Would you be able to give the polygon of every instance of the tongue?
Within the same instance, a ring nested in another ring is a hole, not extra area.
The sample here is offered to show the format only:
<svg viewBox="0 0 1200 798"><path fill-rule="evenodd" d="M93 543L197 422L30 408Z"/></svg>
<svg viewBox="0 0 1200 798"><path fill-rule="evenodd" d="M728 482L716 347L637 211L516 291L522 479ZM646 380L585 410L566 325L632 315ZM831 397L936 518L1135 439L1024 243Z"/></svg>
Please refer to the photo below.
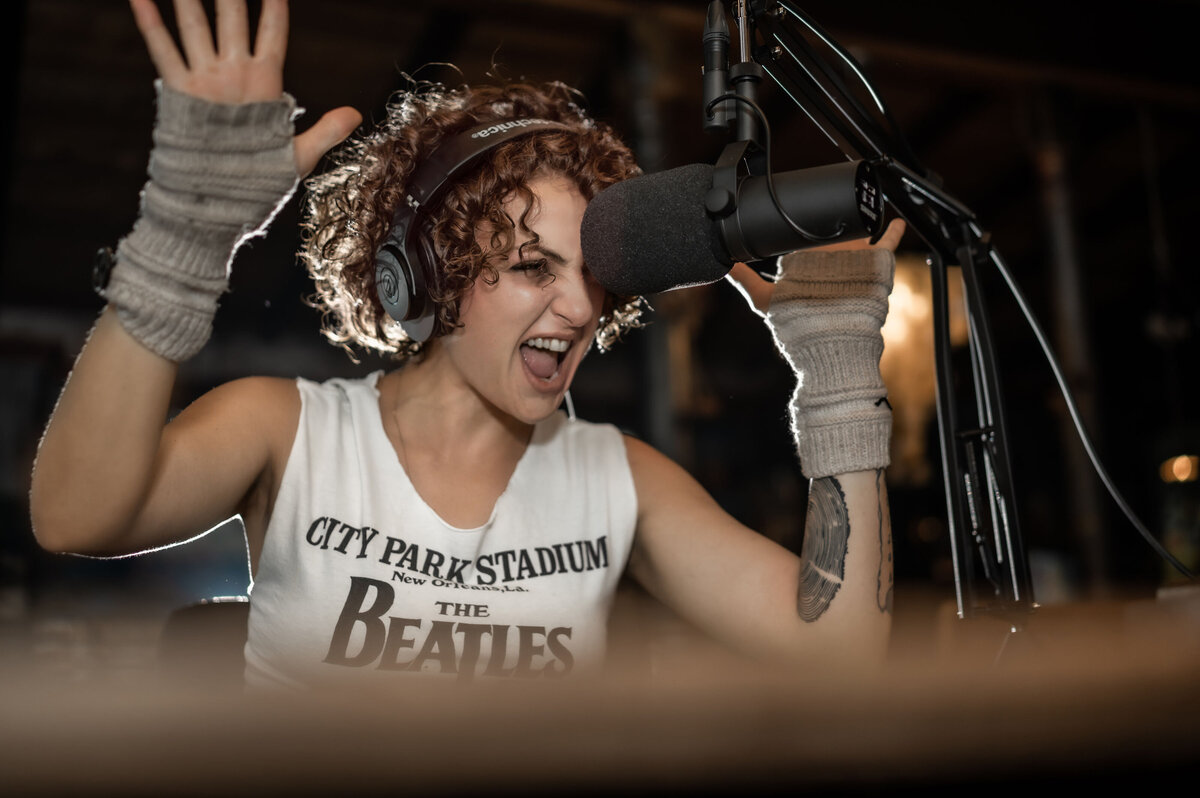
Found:
<svg viewBox="0 0 1200 798"><path fill-rule="evenodd" d="M545 350L523 345L520 350L523 360L531 372L536 376L542 379L550 379L558 371L558 359L556 355Z"/></svg>

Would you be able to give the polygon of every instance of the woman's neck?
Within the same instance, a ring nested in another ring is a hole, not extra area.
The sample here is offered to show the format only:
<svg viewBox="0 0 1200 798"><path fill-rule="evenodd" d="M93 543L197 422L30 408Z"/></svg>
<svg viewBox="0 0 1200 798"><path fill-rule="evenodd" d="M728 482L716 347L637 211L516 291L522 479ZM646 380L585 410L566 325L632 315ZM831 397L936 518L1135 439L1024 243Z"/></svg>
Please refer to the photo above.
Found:
<svg viewBox="0 0 1200 798"><path fill-rule="evenodd" d="M415 454L427 460L441 462L494 462L515 464L521 457L532 433L533 426L502 412L449 369L435 350L422 360L385 375L379 382L381 415L390 436L395 436L410 458Z"/></svg>

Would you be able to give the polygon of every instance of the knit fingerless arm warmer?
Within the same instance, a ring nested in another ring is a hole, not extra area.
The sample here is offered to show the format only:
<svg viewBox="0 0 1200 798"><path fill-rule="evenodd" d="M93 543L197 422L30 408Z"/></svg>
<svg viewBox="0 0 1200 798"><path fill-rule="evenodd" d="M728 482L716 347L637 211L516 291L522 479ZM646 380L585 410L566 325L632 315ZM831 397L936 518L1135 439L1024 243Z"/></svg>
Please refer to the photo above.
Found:
<svg viewBox="0 0 1200 798"><path fill-rule="evenodd" d="M293 121L297 114L294 98L285 94L277 101L232 105L209 102L171 89L158 81L158 116L146 184L142 193L140 215L131 233L118 243L116 264L104 295L116 309L123 327L146 347L168 359L179 362L197 353L209 338L219 297L227 288L230 263L239 244L264 231L280 207L290 198L298 183L292 145Z"/></svg>
<svg viewBox="0 0 1200 798"><path fill-rule="evenodd" d="M767 316L779 348L797 373L798 382L791 404L791 421L803 473L811 479L888 466L892 413L878 367L884 344L880 331L886 317L894 270L894 256L890 251L873 249L844 251L795 253L781 258L781 272Z"/></svg>

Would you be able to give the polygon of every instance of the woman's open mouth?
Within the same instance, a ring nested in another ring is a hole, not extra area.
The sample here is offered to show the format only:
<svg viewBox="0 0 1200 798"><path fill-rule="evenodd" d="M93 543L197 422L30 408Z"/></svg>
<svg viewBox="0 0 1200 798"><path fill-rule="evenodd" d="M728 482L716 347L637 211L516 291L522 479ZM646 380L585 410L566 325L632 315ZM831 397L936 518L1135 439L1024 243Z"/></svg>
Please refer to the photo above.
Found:
<svg viewBox="0 0 1200 798"><path fill-rule="evenodd" d="M537 337L524 341L520 347L521 356L529 371L538 379L549 382L558 376L559 368L567 352L571 346L571 341L562 339Z"/></svg>

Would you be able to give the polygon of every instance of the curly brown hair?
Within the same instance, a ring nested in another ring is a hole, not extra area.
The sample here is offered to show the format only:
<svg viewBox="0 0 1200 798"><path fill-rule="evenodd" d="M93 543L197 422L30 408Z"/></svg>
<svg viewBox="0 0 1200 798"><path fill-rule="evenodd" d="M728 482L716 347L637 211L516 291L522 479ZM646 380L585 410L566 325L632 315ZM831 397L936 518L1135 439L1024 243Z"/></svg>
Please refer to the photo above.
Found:
<svg viewBox="0 0 1200 798"><path fill-rule="evenodd" d="M577 104L578 93L561 82L536 85L522 83L449 89L440 84L425 84L398 95L388 104L386 118L365 135L347 141L332 156L333 168L308 180L300 257L316 284L313 304L323 312L325 337L352 353L355 345L406 360L420 354L424 344L410 340L381 306L375 285L375 254L388 235L394 214L415 169L443 139L484 123L531 117L555 121L567 125L509 140L449 187L430 208L431 240L440 268L429 290L437 311L434 338L460 326L459 305L478 278L493 284L499 276L490 264L497 255L508 255L515 239L515 222L504 213L503 202L515 192L532 203L528 182L540 174L553 173L569 178L587 201L608 186L640 173L632 153L606 125L591 120ZM638 326L644 304L641 298L607 294L596 336L598 348L607 349L627 328ZM483 249L475 234L480 228L493 230L490 252Z"/></svg>

